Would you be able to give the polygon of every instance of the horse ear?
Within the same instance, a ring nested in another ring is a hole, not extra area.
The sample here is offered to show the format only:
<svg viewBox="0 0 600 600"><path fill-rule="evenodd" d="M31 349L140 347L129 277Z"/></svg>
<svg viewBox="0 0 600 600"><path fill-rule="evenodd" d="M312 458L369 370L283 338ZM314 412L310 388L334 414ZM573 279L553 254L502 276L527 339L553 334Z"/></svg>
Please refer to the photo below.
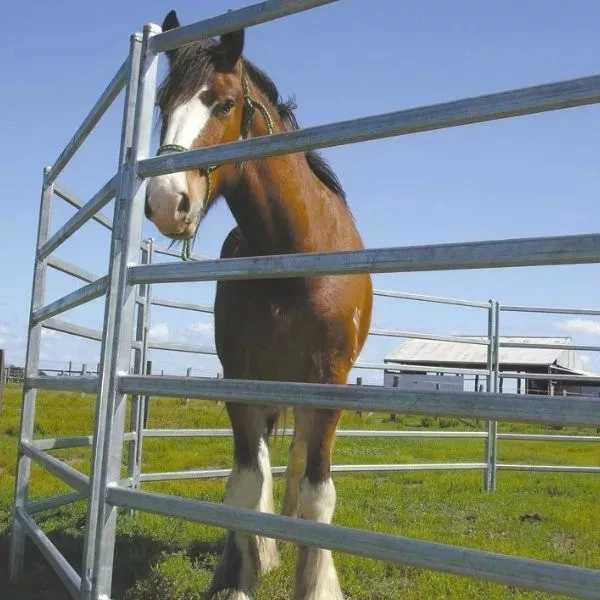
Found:
<svg viewBox="0 0 600 600"><path fill-rule="evenodd" d="M180 23L175 10L171 10L166 16L163 22L162 27L162 31L164 32L180 27ZM170 50L166 52L168 61L171 63L175 55L176 50Z"/></svg>
<svg viewBox="0 0 600 600"><path fill-rule="evenodd" d="M163 32L179 27L180 25L177 15L175 10L171 10L166 16L163 22L162 27Z"/></svg>
<svg viewBox="0 0 600 600"><path fill-rule="evenodd" d="M244 44L244 29L240 29L240 30L228 33L221 36L217 49L217 55L219 63L219 67L223 70L228 71L232 71L235 65L242 55Z"/></svg>

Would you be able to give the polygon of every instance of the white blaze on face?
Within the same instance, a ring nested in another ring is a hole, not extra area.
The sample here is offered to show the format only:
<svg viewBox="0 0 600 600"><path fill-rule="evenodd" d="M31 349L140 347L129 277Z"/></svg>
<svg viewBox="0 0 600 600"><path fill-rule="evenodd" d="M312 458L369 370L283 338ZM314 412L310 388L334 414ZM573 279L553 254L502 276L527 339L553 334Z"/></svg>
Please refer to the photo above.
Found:
<svg viewBox="0 0 600 600"><path fill-rule="evenodd" d="M186 219L197 216L202 208L203 199L195 199L190 197L185 171L153 177L149 179L147 188L148 204L152 214L152 220L163 233L175 233L183 229ZM200 98L203 88L188 101L174 109L169 117L162 145L174 144L189 149L194 141L201 133L206 126L210 118L213 106L206 106ZM186 216L177 211L182 199L182 194L188 195L191 207L190 215Z"/></svg>

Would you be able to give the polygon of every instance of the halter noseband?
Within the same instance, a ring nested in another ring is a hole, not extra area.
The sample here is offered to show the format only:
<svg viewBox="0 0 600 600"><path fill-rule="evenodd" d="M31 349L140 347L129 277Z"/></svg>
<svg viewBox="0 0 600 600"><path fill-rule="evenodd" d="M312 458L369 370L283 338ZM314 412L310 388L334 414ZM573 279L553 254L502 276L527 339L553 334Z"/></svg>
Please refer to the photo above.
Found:
<svg viewBox="0 0 600 600"><path fill-rule="evenodd" d="M243 101L241 131L239 138L240 141L246 139L249 135L252 122L256 109L260 112L264 119L267 126L268 134L272 134L274 127L272 119L264 104L250 95L248 80L245 73L242 73L242 79ZM205 197L205 205L208 201L212 192L211 173L222 165L213 165L199 169L200 174L206 178L207 186ZM166 144L160 146L156 154L158 156L165 154L189 151L189 148L176 144ZM182 260L187 261L191 255L191 244L190 239L184 239L181 256Z"/></svg>

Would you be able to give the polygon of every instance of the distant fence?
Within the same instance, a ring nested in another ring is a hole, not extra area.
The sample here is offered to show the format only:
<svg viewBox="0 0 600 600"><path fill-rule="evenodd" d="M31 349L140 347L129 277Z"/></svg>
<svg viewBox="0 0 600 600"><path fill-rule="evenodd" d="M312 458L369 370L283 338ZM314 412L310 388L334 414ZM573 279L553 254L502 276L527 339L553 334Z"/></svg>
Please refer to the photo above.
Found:
<svg viewBox="0 0 600 600"><path fill-rule="evenodd" d="M143 374L146 360L144 297L151 283L290 277L327 274L403 272L600 263L600 235L594 234L452 243L315 254L156 264L148 264L147 249L141 238L145 192L144 179L151 175L376 139L600 103L600 76L593 76L373 116L149 159L159 54L204 37L228 32L328 4L333 0L269 0L164 33L152 23L130 38L130 53L53 166L44 170L32 293L9 571L13 580L24 574L25 536L31 538L73 597L91 600L111 597L118 507L141 510L351 554L553 593L596 599L600 588L600 570L511 556L233 508L225 505L138 490L133 480L121 476L122 443L136 441L141 428L140 398L149 395L220 401L235 400L251 404L357 410L482 419L489 423L487 468L494 459L497 420L600 427L600 401L596 398L500 394L497 368L492 370L491 392L419 391L382 386L308 385L284 382L164 377ZM54 194L78 202L58 185L58 176L123 88L125 97L117 173L54 234L49 235L50 210ZM35 397L37 388L96 393L94 435L63 439L34 439ZM40 334L44 326L102 342L101 376L39 376ZM110 228L109 221L97 212L115 197L109 273L97 280L78 267L51 257L53 251L91 218ZM77 572L33 520L36 512L80 499L88 501L81 572ZM72 493L32 502L28 496L32 460L74 488ZM57 321L56 315L104 295L107 301L102 331ZM87 283L54 302L44 303L46 268L62 269ZM92 455L89 476L51 455L48 450L92 444ZM133 395L133 430L125 432L126 396ZM130 374L131 350L134 354L134 374ZM492 359L498 356L498 343L494 343Z"/></svg>

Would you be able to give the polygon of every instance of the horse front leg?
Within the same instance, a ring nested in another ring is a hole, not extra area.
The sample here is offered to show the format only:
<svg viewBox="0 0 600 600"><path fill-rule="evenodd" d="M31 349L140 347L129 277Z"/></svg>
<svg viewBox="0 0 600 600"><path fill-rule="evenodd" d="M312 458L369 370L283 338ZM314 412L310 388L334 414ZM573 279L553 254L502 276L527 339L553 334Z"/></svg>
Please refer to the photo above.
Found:
<svg viewBox="0 0 600 600"><path fill-rule="evenodd" d="M304 476L300 479L297 504L299 517L323 523L331 524L336 502L336 491L330 473L333 444L336 429L342 411L330 410L298 409L304 413L296 427L301 426L297 437L306 440L306 466ZM343 600L343 596L339 583L332 555L330 550L306 546L299 546L296 574L296 584L294 600Z"/></svg>
<svg viewBox="0 0 600 600"><path fill-rule="evenodd" d="M233 429L234 445L234 465L227 484L224 502L229 506L254 510L260 512L273 513L272 477L268 445L268 437L274 418L271 409L230 403L226 406ZM219 591L225 590L225 597L229 600L249 600L258 582L259 574L267 572L278 564L278 553L275 539L231 531L227 535L225 548L215 571L211 585L205 597L214 598Z"/></svg>

